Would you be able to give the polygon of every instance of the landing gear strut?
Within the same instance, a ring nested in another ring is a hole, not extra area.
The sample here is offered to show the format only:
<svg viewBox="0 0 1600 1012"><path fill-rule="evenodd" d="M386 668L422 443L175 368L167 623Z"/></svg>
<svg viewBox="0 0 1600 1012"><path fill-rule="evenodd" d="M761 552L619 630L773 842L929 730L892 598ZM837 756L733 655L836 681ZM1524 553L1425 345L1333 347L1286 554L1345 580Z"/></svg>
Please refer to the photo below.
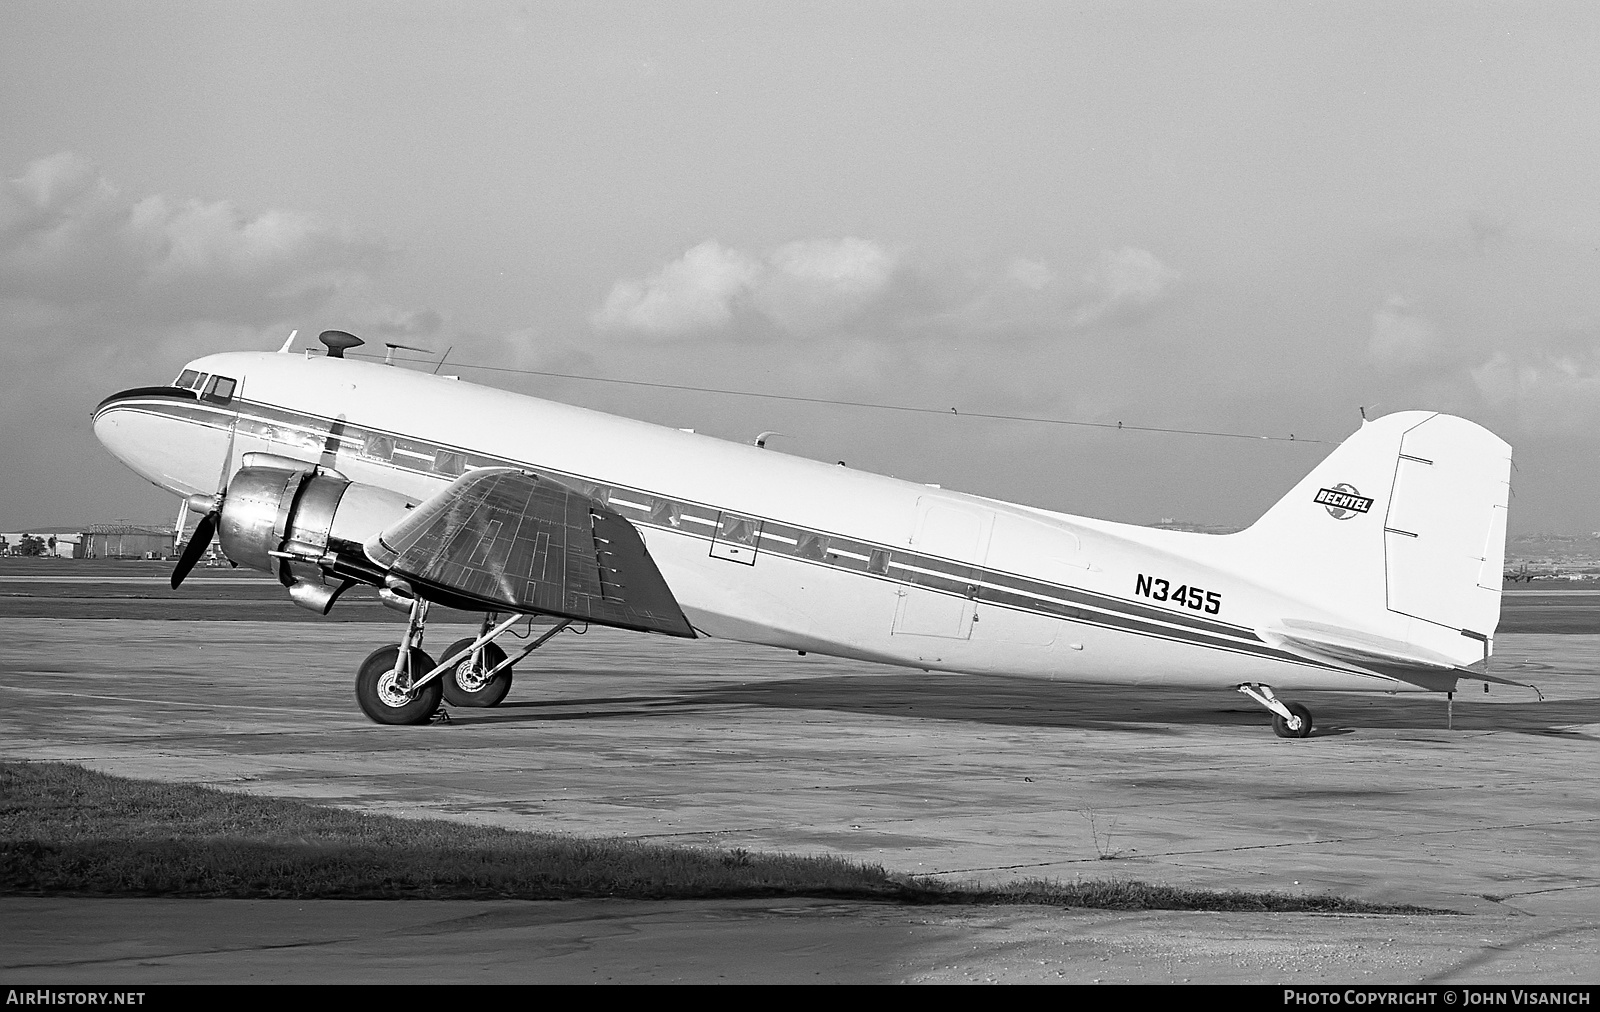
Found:
<svg viewBox="0 0 1600 1012"><path fill-rule="evenodd" d="M1285 703L1275 696L1269 685L1246 683L1236 687L1239 692L1248 696L1272 712L1274 733L1281 738L1305 738L1310 736L1313 725L1312 711L1300 703Z"/></svg>
<svg viewBox="0 0 1600 1012"><path fill-rule="evenodd" d="M394 725L427 723L439 708L443 686L436 680L425 683L415 676L434 668L433 659L420 648L429 604L425 600L414 599L400 645L378 648L361 664L356 681L356 697L361 710L374 722Z"/></svg>
<svg viewBox="0 0 1600 1012"><path fill-rule="evenodd" d="M497 622L495 612L486 614L478 637L452 643L439 663L421 649L428 607L427 601L413 598L400 646L380 648L364 661L357 675L356 696L363 713L376 722L386 724L425 724L435 715L442 699L455 706L488 707L499 705L511 688L513 666L572 624L570 619L561 620L510 658L493 642L526 617L518 613Z"/></svg>

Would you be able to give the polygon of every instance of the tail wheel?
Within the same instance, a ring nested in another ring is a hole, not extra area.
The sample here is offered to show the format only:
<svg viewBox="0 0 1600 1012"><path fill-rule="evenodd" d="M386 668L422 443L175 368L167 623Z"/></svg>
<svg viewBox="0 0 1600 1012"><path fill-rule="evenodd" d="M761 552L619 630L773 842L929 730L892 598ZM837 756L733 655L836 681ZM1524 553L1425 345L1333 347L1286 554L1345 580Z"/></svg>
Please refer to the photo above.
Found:
<svg viewBox="0 0 1600 1012"><path fill-rule="evenodd" d="M1273 726L1276 736L1284 738L1305 738L1310 736L1313 725L1312 715L1308 708L1301 704L1295 703L1285 703L1286 706L1294 716L1298 718L1299 724L1298 728L1291 728L1288 720L1281 716L1275 714L1273 718Z"/></svg>
<svg viewBox="0 0 1600 1012"><path fill-rule="evenodd" d="M360 665L355 688L357 701L362 711L373 721L381 724L398 725L427 723L439 707L442 694L442 679L436 678L417 689L406 691L397 686L394 669L399 653L399 646L386 646L375 651ZM410 667L413 678L423 676L434 667L434 660L420 648L411 648Z"/></svg>
<svg viewBox="0 0 1600 1012"><path fill-rule="evenodd" d="M453 706L466 707L495 707L504 699L510 690L512 682L512 670L507 668L487 679L483 675L506 660L506 653L498 646L490 642L474 655L468 655L441 675L444 701ZM448 647L443 656L449 657L472 645L473 639L461 639Z"/></svg>

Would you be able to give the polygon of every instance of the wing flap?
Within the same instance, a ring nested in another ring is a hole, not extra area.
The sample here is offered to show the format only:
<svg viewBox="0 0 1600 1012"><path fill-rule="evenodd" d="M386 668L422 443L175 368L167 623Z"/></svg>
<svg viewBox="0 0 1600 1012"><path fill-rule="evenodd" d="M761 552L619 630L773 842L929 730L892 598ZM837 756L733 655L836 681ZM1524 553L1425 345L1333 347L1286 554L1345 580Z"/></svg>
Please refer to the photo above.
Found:
<svg viewBox="0 0 1600 1012"><path fill-rule="evenodd" d="M422 589L433 588L493 610L554 615L598 624L691 638L695 635L634 526L604 505L554 481L508 468L486 468L470 471L369 541L365 547L369 558Z"/></svg>

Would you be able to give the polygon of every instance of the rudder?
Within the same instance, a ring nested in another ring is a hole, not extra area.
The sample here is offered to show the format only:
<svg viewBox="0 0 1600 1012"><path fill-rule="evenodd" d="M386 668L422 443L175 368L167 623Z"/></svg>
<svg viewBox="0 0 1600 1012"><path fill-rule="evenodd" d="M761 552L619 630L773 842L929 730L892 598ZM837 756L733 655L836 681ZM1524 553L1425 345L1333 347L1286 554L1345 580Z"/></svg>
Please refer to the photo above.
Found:
<svg viewBox="0 0 1600 1012"><path fill-rule="evenodd" d="M1407 430L1402 437L1385 524L1387 603L1390 610L1439 625L1490 637L1499 619L1509 496L1510 446L1481 427L1457 417L1441 414Z"/></svg>

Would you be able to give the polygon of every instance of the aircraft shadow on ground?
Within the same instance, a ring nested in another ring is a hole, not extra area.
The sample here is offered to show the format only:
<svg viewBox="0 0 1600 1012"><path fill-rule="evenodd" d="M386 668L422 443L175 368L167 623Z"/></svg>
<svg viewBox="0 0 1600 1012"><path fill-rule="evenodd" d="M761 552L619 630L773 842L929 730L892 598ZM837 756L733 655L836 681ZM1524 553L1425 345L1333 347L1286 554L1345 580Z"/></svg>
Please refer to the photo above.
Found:
<svg viewBox="0 0 1600 1012"><path fill-rule="evenodd" d="M736 685L695 685L678 692L539 700L514 698L535 691L533 685L520 684L512 697L492 712L451 708L451 720L477 724L614 719L693 709L762 708L993 724L1008 727L1058 727L1164 735L1186 727L1265 727L1271 723L1266 710L1224 692L1186 689L1142 689L1120 685L1071 685L998 677L974 677L951 674L855 674L752 682ZM1318 725L1313 737L1329 737L1366 729L1445 730L1445 699L1427 694L1388 698L1328 692L1282 693L1311 707ZM1590 736L1568 730L1578 724L1600 724L1600 698L1475 706L1457 698L1455 730L1494 730L1590 740Z"/></svg>
<svg viewBox="0 0 1600 1012"><path fill-rule="evenodd" d="M1025 679L919 673L879 675L849 675L748 682L737 685L687 687L681 692L546 699L516 699L533 687L518 687L512 698L493 711L450 709L453 721L488 724L639 717L669 711L763 708L956 721L1018 727L1050 727L1122 731L1161 736L1185 727L1267 727L1271 721L1267 711L1224 691L1049 683ZM1446 703L1442 696L1411 694L1393 697L1324 692L1282 693L1312 708L1317 724L1313 737L1340 736L1366 729L1446 731ZM1600 698L1476 705L1458 695L1454 718L1455 731L1501 731L1591 741L1595 736L1571 730L1572 726L1600 723Z"/></svg>
<svg viewBox="0 0 1600 1012"><path fill-rule="evenodd" d="M1165 699L1150 700L1124 686L1099 687L1100 696L1091 695L1083 686L1068 687L1019 679L917 673L913 675L853 675L755 681L737 685L695 686L671 693L528 700L515 698L529 691L519 685L512 697L494 711L451 709L452 720L473 723L504 723L645 716L666 711L752 708L847 713L1023 726L1113 728L1148 734L1171 733L1166 724L1184 722L1248 725L1265 723L1265 712L1217 710L1217 694L1184 692L1193 702L1188 708Z"/></svg>

